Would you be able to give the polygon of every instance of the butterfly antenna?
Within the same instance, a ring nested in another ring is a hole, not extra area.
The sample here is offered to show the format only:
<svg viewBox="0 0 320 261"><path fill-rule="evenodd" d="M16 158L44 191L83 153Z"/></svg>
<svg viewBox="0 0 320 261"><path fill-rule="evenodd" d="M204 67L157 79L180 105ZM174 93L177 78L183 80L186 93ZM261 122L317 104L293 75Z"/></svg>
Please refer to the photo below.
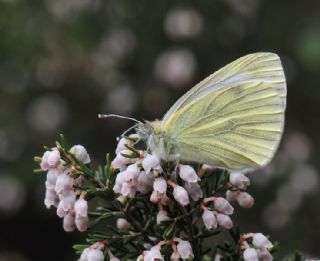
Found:
<svg viewBox="0 0 320 261"><path fill-rule="evenodd" d="M102 119L107 118L113 117L117 118L130 120L140 124L144 124L142 122L133 118L119 115L115 114L98 114L98 118Z"/></svg>

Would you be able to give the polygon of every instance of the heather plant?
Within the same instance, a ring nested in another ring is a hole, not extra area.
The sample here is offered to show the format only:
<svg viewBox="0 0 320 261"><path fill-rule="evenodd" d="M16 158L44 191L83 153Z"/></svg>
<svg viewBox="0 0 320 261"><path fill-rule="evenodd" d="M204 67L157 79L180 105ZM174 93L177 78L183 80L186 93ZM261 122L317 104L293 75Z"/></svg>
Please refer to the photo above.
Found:
<svg viewBox="0 0 320 261"><path fill-rule="evenodd" d="M45 203L47 208L54 207L63 224L63 228L67 233L76 230L89 233L85 244L73 245L80 257L80 261L125 260L245 260L273 260L272 254L278 246L260 232L246 233L239 228L232 216L236 208L251 208L254 204L254 198L246 191L250 184L250 180L244 173L232 172L204 164L200 165L185 165L175 161L164 161L149 150L141 149L141 138L136 134L120 137L116 151L116 157L112 160L108 153L106 157L106 162L95 170L90 167L90 155L82 145L68 146L63 135L53 148L47 147L42 157L36 157L41 172L47 172ZM220 242L215 239L220 234L225 234L228 239ZM294 260L301 260L297 254Z"/></svg>

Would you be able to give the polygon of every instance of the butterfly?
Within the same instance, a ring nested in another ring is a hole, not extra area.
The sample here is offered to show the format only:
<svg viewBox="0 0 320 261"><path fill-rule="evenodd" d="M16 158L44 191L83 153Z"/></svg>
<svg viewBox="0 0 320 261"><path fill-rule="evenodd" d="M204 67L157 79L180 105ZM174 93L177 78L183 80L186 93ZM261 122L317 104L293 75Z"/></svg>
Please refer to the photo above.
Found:
<svg viewBox="0 0 320 261"><path fill-rule="evenodd" d="M199 83L182 96L169 110L162 119L138 124L138 133L146 140L148 148L165 160L177 160L198 163L204 163L225 169L238 171L253 170L264 166L271 161L279 144L283 132L286 103L286 81L282 65L279 56L273 53L265 53L261 52L247 55L240 58L222 68Z"/></svg>

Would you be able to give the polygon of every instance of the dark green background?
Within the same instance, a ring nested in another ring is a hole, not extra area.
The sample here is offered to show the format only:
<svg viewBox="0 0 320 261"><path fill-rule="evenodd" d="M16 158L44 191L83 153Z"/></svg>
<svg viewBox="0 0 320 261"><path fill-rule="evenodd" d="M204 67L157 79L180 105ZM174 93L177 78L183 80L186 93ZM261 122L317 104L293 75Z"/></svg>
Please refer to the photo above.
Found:
<svg viewBox="0 0 320 261"><path fill-rule="evenodd" d="M106 0L0 0L0 225L0 260L75 260L71 245L84 239L77 233L68 234L63 232L61 222L53 210L47 211L43 204L45 175L32 174L34 166L32 156L42 154L42 145L52 145L60 132L64 133L72 144L80 143L87 147L95 165L102 161L106 152L113 152L116 142L114 138L132 124L124 120L97 120L97 113L117 113L141 119L160 118L175 100L200 80L225 64L245 54L261 51L270 51L279 54L283 62L288 84L288 104L284 139L273 163L259 174L253 176L253 185L248 190L256 199L255 208L248 210L238 210L235 219L245 232L262 232L271 235L273 240L280 241L280 251L276 261L297 249L314 257L320 255L319 166L320 141L319 137L320 125L318 120L320 111L320 2L316 0L297 1L287 0L219 0L193 1L161 0L157 1L143 0L138 1ZM170 35L165 26L168 16L177 18L178 10L186 14L185 21L190 22L189 35L182 37L178 35L178 28ZM178 66L188 66L183 72L191 73L166 80L167 59ZM193 28L199 19L201 24Z"/></svg>

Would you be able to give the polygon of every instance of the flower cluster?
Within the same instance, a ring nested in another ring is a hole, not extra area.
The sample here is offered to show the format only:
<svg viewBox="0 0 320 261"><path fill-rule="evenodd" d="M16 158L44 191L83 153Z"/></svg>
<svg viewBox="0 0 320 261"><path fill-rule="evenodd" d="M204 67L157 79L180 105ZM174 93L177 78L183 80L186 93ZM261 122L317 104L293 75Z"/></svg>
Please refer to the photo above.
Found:
<svg viewBox="0 0 320 261"><path fill-rule="evenodd" d="M261 233L247 233L249 234L244 234L240 239L240 246L243 251L243 257L245 261L272 261L273 259L272 254L271 256L270 251L273 247L273 245L266 236Z"/></svg>
<svg viewBox="0 0 320 261"><path fill-rule="evenodd" d="M81 192L76 190L74 187L82 183L84 178L81 176L74 175L78 171L71 165L67 165L65 161L61 157L60 151L56 148L51 149L53 150L46 151L42 157L40 165L42 170L47 171L47 179L45 183L46 187L46 194L44 202L48 209L52 206L57 207L57 215L61 218L63 218L63 226L65 231L70 232L76 228L82 232L87 230L88 223L89 221L87 212L88 206L87 202L84 198L84 196ZM82 163L87 164L90 162L90 158L85 148L80 145L75 145L70 150L70 154Z"/></svg>
<svg viewBox="0 0 320 261"><path fill-rule="evenodd" d="M134 134L120 139L115 152L116 156L113 160L107 155L105 165L93 171L90 166L90 158L85 148L79 144L68 149L63 141L57 143L56 147L47 150L39 161L42 170L47 172L45 205L49 208L54 205L57 209L57 215L63 219L63 227L65 231L71 232L76 228L81 232L88 230L89 219L88 210L89 201L95 198L99 198L98 205L94 211L90 212L90 227L87 241L90 245L78 245L74 246L80 257L80 261L125 260L151 261L158 260L198 260L203 257L203 253L210 253L211 249L203 250L205 240L225 231L229 231L237 247L233 249L226 249L217 245L218 252L213 252L213 255L231 256L236 260L241 254L245 260L273 260L270 251L272 244L261 234L248 234L241 236L234 227L231 217L234 212L234 203L238 203L241 207L248 208L253 206L254 198L245 191L250 184L249 178L243 173L226 171L207 165L194 166L183 164L178 161L164 161L155 153L151 151L138 149L140 139L138 135ZM107 219L108 223L103 225L106 231L93 231L94 226Z"/></svg>
<svg viewBox="0 0 320 261"><path fill-rule="evenodd" d="M165 260L165 258L162 254L160 250L163 245L167 245L171 247L172 253L169 260L176 261L180 260L180 258L184 260L187 260L194 257L194 255L191 244L187 241L179 238L174 238L174 239L167 241L162 241L158 243L158 244L143 252L137 259L137 261L148 261L161 260Z"/></svg>

